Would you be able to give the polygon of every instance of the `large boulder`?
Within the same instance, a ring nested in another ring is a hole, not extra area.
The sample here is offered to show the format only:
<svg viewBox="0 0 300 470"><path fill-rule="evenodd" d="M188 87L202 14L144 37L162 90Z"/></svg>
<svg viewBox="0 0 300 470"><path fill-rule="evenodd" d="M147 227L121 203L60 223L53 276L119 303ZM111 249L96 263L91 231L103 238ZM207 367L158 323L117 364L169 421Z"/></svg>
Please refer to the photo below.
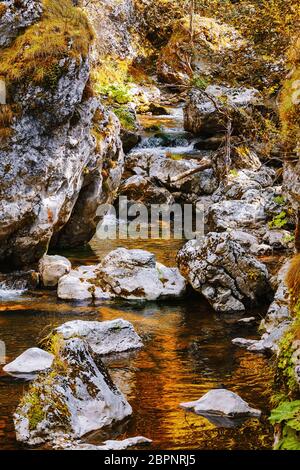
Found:
<svg viewBox="0 0 300 470"><path fill-rule="evenodd" d="M78 438L90 432L111 424L115 421L121 421L132 413L131 407L123 395L112 382L102 362L98 358L96 363L88 346L84 341L78 338L71 338L61 345L53 364L51 373L41 373L35 381L31 384L29 389L22 399L14 415L14 421L17 440L30 445L41 444L48 441L52 442L60 437L73 439Z"/></svg>
<svg viewBox="0 0 300 470"><path fill-rule="evenodd" d="M232 121L232 133L237 134L243 130L247 129L249 125L249 116L256 107L261 107L262 103L262 99L259 92L253 88L232 88L224 86L210 85L204 91L200 89L193 89L190 93L184 111L184 126L187 131L203 136L212 136L219 133L225 133L229 115Z"/></svg>
<svg viewBox="0 0 300 470"><path fill-rule="evenodd" d="M89 50L93 35L91 28L82 10L75 8L70 0L70 6L64 9L56 8L47 10L38 22L28 29L22 30L16 41L8 48L0 50L0 73L6 82L8 93L8 104L1 108L1 123L6 122L5 129L1 127L0 166L1 187L0 192L0 259L18 267L30 264L40 259L50 246L77 246L89 241L94 235L99 219L96 213L99 204L112 201L121 178L123 162L123 151L119 136L120 126L116 117L105 109L90 90L90 57ZM46 54L38 31L45 35L50 22L57 26L57 40L61 39L64 49L61 55ZM76 32L69 17L76 17L78 22ZM34 59L26 57L33 49L36 55ZM67 32L59 27L62 23L68 25ZM33 68L35 60L39 61L39 68ZM40 5L38 0L32 0L31 4Z"/></svg>
<svg viewBox="0 0 300 470"><path fill-rule="evenodd" d="M159 78L163 81L174 85L188 83L194 74L204 77L213 77L219 73L224 56L238 53L245 45L245 41L235 29L220 22L214 19L195 15L194 20L194 41L191 43L189 24L189 18L185 18L175 23L173 29L173 33L167 45L161 50L157 65L157 71Z"/></svg>
<svg viewBox="0 0 300 470"><path fill-rule="evenodd" d="M65 300L80 300L121 298L133 300L156 300L164 298L180 297L185 293L186 287L186 282L179 272L178 268L169 268L157 262L153 254L142 250L128 250L124 248L119 248L109 253L97 266L80 267L72 271L67 275L61 278L58 285L58 297Z"/></svg>
<svg viewBox="0 0 300 470"><path fill-rule="evenodd" d="M53 333L54 335L58 334L65 340L76 337L83 339L90 347L95 354L100 355L105 355L113 353L120 353L140 348L143 346L142 340L135 331L131 323L122 319L116 319L116 320L100 322L96 321L84 321L78 320L67 322L55 329Z"/></svg>
<svg viewBox="0 0 300 470"><path fill-rule="evenodd" d="M41 278L42 284L46 287L53 287L57 286L59 279L70 272L72 267L71 262L66 258L62 256L56 255L51 256L47 255L44 255L39 262L39 271Z"/></svg>
<svg viewBox="0 0 300 470"><path fill-rule="evenodd" d="M229 312L244 311L248 303L256 304L259 300L267 300L271 290L266 266L250 255L242 246L232 239L229 233L218 233L212 232L202 239L189 241L179 252L177 257L178 265L182 274L196 291L203 295L217 312Z"/></svg>

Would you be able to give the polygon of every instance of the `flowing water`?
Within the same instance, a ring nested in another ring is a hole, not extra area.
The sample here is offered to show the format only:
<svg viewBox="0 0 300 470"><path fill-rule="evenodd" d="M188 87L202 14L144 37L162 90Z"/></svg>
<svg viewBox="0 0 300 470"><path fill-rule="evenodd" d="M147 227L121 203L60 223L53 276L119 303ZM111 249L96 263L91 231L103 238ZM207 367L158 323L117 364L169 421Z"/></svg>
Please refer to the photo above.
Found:
<svg viewBox="0 0 300 470"><path fill-rule="evenodd" d="M108 438L123 438L142 435L153 440L153 449L268 449L272 447L272 430L267 419L269 401L271 393L272 371L267 359L260 355L255 355L233 346L230 340L237 336L255 336L256 328L237 325L237 316L217 315L200 296L192 295L185 299L160 303L136 303L128 302L68 303L57 300L55 292L41 290L35 292L9 291L0 286L0 340L6 343L6 362L12 360L26 349L37 345L38 341L46 335L51 328L73 319L96 320L109 320L121 317L131 322L142 337L145 345L142 350L104 359L113 378L125 394L133 408L133 415L125 422L90 435L85 440L92 443L99 443ZM254 407L264 411L262 420L250 419L237 428L218 427L207 419L184 411L179 406L180 402L195 400L211 389L218 387L225 387L237 393ZM102 242L94 239L89 247L62 253L73 261L73 265L97 263L106 253L119 246L146 249L156 254L157 260L169 266L174 265L176 253L183 242L176 240L121 240ZM20 445L16 442L12 419L12 414L28 384L3 374L0 367L0 449L21 449ZM182 132L182 122L180 109L173 115L160 118L143 117L143 125L160 124L169 132ZM187 152L190 157L193 152L191 142L187 139L186 146L175 148L176 153ZM146 134L140 147L146 148L152 135ZM246 312L246 317L254 314L259 318L266 312L259 310L255 312ZM166 147L160 147L159 152L166 151Z"/></svg>

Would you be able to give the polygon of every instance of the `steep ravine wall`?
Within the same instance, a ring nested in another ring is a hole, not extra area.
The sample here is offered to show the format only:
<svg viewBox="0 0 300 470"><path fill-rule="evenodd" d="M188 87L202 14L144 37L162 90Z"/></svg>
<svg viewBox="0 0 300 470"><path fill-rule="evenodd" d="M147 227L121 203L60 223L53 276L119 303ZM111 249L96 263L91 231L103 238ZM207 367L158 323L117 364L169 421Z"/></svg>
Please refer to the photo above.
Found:
<svg viewBox="0 0 300 470"><path fill-rule="evenodd" d="M0 51L0 75L7 88L7 104L1 106L0 115L0 215L0 262L3 267L8 261L10 266L23 267L38 260L50 246L76 246L89 241L93 236L97 223L96 210L99 203L113 201L122 174L123 152L119 134L120 129L118 119L101 105L90 86L90 59L94 34L86 14L69 0L57 2L50 0L1 0L0 33L3 47Z"/></svg>
<svg viewBox="0 0 300 470"><path fill-rule="evenodd" d="M299 161L300 153L300 123L299 119L300 103L300 63L299 59L300 45L300 38L292 44L289 54L289 72L283 86L280 97L279 108L282 125L283 137L285 152L283 170L283 186L286 199L289 201L292 213L296 220L297 224L295 235L295 243L296 255L286 263L286 272L283 279L284 288L287 296L286 300L287 314L285 320L289 320L290 324L280 341L276 367L274 406L271 416L271 420L275 430L275 449L286 450L300 450L300 322L300 232L299 228L300 206L300 165Z"/></svg>

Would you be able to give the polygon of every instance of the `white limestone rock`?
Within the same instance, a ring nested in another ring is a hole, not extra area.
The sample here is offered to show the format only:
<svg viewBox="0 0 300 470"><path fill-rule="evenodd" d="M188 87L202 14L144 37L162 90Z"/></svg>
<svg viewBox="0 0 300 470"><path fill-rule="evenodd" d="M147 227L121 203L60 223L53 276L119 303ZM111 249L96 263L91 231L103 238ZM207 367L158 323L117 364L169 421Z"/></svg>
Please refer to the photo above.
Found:
<svg viewBox="0 0 300 470"><path fill-rule="evenodd" d="M14 375L21 376L35 374L39 372L50 368L52 364L54 358L53 354L51 354L41 349L37 348L30 348L24 352L13 361L2 368L7 373Z"/></svg>
<svg viewBox="0 0 300 470"><path fill-rule="evenodd" d="M56 255L52 256L44 255L41 259L39 263L39 271L43 285L46 287L53 287L57 286L59 279L70 272L72 267L71 262L66 258L62 256Z"/></svg>
<svg viewBox="0 0 300 470"><path fill-rule="evenodd" d="M116 320L100 322L96 321L84 321L78 320L67 322L54 330L54 334L59 334L66 340L76 337L83 339L87 342L95 354L100 355L105 355L113 353L120 353L140 348L143 346L142 340L135 331L131 323L122 319L116 319Z"/></svg>
<svg viewBox="0 0 300 470"><path fill-rule="evenodd" d="M197 401L182 403L180 406L185 409L194 411L195 413L203 415L207 414L210 415L219 415L233 418L248 417L261 417L261 411L250 407L239 395L228 390L222 389L217 389L215 390L211 390Z"/></svg>
<svg viewBox="0 0 300 470"><path fill-rule="evenodd" d="M111 424L116 421L121 421L132 413L132 409L124 396L112 382L105 367L98 357L96 365L92 352L87 343L78 338L73 338L66 341L59 351L59 364L54 362L52 374L41 373L36 380L32 383L30 388L21 401L14 415L14 421L17 441L31 445L41 444L48 441L53 442L59 438L77 439L90 432Z"/></svg>

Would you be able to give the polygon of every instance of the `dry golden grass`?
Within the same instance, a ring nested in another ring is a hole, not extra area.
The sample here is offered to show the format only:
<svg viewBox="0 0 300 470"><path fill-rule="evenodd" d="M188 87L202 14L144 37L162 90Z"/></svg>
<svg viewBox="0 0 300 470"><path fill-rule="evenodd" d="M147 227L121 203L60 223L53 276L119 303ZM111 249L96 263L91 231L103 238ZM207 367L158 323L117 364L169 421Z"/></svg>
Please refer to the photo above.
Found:
<svg viewBox="0 0 300 470"><path fill-rule="evenodd" d="M300 254L297 254L291 261L290 267L286 277L286 282L291 294L291 305L293 309L298 304L300 300Z"/></svg>
<svg viewBox="0 0 300 470"><path fill-rule="evenodd" d="M7 105L1 105L0 108L0 140L1 142L5 141L11 136L12 132L11 125L13 121L14 115L14 113L11 106Z"/></svg>
<svg viewBox="0 0 300 470"><path fill-rule="evenodd" d="M285 80L280 97L279 109L282 126L283 136L285 141L287 153L293 152L296 153L300 152L300 36L297 41L292 46L288 57L290 64L291 71L287 79Z"/></svg>
<svg viewBox="0 0 300 470"><path fill-rule="evenodd" d="M7 8L6 5L2 4L0 4L0 19L5 13Z"/></svg>
<svg viewBox="0 0 300 470"><path fill-rule="evenodd" d="M94 34L86 15L81 8L74 7L71 0L43 0L44 12L41 20L36 23L25 30L24 33L17 37L10 47L3 49L0 53L0 75L3 75L8 83L20 82L24 80L39 83L43 82L53 72L53 68L57 67L60 60L67 57L75 58L86 57L89 51L90 45L94 38Z"/></svg>

